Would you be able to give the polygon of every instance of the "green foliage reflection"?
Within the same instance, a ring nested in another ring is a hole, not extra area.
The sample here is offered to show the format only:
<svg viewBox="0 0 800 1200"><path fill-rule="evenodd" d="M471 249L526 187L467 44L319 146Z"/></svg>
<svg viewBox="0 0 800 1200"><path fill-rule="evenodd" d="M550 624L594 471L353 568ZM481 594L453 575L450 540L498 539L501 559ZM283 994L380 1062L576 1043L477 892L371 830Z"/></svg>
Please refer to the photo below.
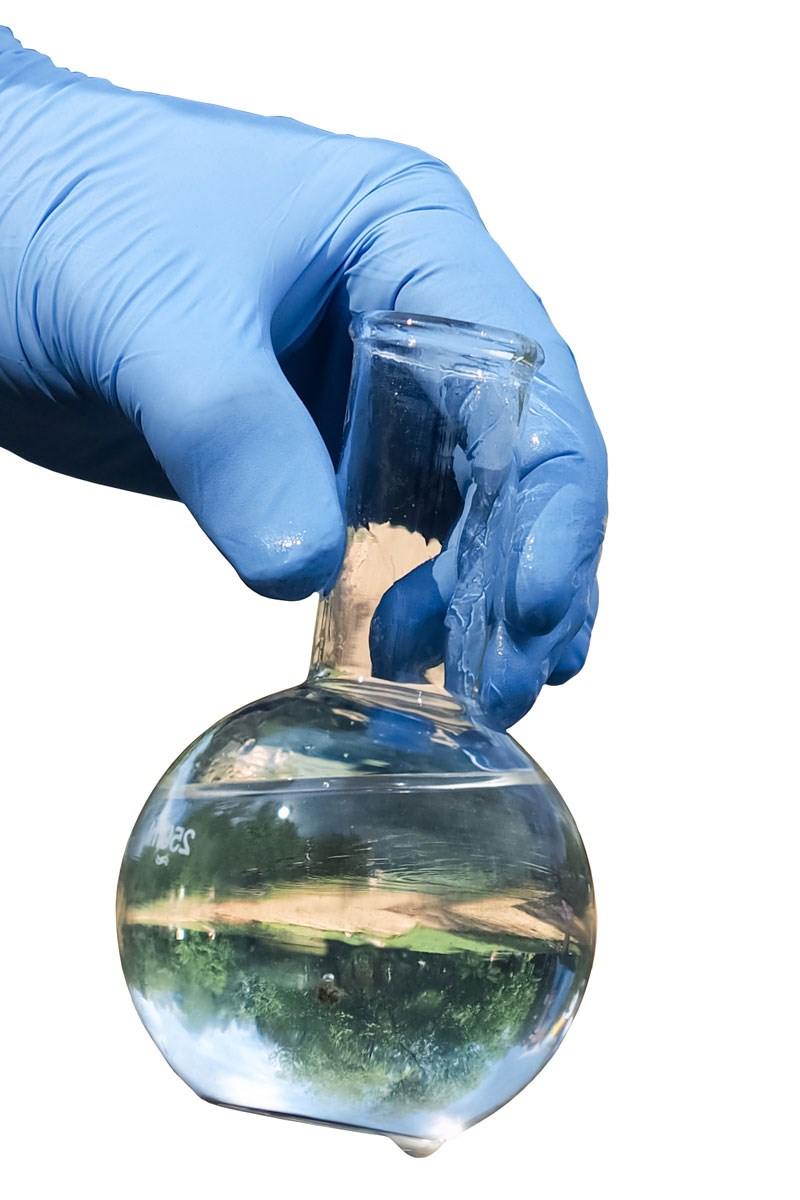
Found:
<svg viewBox="0 0 800 1200"><path fill-rule="evenodd" d="M402 1110L420 1103L443 1105L471 1090L512 1044L521 1042L534 1029L555 959L551 953L439 954L330 942L325 956L293 952L255 936L185 931L182 941L161 927L136 926L123 929L123 952L129 984L150 998L165 993L178 1002L188 1027L198 1030L211 1021L220 1026L234 1020L251 1022L265 1042L278 1048L282 1073L336 1097Z"/></svg>

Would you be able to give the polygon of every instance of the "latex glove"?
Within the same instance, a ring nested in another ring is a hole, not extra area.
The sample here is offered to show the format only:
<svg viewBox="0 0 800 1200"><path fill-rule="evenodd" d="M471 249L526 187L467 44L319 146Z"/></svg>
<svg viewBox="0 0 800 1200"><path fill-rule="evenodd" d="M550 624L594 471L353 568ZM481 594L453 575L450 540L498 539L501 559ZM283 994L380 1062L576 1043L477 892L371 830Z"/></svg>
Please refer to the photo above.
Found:
<svg viewBox="0 0 800 1200"><path fill-rule="evenodd" d="M572 356L535 296L484 228L467 191L443 162L402 144L330 134L284 118L267 118L173 98L136 93L54 67L48 58L24 49L0 26L0 443L24 457L64 473L124 488L180 498L247 584L264 595L296 599L329 585L340 564L345 539L331 459L338 456L351 356L347 327L352 312L391 308L485 323L522 332L540 343L547 359L532 405L537 411L527 439L509 601L510 621L485 665L482 696L497 724L508 724L527 710L544 682L559 683L581 669L597 605L595 574L605 519L605 452Z"/></svg>

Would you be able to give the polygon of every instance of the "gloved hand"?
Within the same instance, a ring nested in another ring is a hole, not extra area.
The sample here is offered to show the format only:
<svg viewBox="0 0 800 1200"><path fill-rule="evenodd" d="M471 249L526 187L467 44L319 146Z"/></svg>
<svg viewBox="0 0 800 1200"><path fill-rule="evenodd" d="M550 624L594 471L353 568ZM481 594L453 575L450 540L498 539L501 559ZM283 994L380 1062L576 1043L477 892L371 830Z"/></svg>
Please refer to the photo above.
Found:
<svg viewBox="0 0 800 1200"><path fill-rule="evenodd" d="M247 584L264 595L292 599L325 587L338 571L345 539L331 459L338 455L351 354L347 329L351 312L393 308L516 329L538 341L546 354L525 452L509 610L514 618L486 684L497 723L512 723L531 705L543 683L563 683L584 663L597 604L595 575L605 521L605 451L572 358L539 301L486 231L465 188L443 163L405 145L327 133L295 122L116 88L107 82L55 68L49 59L24 49L0 26L0 444L54 470L119 487L181 499Z"/></svg>

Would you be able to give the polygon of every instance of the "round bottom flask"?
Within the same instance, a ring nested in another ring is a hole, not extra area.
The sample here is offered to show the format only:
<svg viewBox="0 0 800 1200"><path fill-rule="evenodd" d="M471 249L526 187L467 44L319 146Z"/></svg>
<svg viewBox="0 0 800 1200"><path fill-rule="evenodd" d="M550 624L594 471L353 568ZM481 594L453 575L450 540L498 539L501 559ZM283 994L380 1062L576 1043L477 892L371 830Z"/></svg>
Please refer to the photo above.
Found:
<svg viewBox="0 0 800 1200"><path fill-rule="evenodd" d="M491 722L489 667L502 655L506 577L518 480L516 434L537 362L537 349L517 336L424 317L387 313L360 317L354 325L355 355L340 480L349 543L338 582L320 604L311 673L303 685L244 707L216 724L181 755L152 793L129 839L118 884L118 934L124 973L140 1018L173 1068L203 1098L228 1106L388 1134L408 1153L423 1155L502 1105L528 1083L555 1051L581 1001L594 953L594 905L589 867L577 829L557 791L525 751Z"/></svg>

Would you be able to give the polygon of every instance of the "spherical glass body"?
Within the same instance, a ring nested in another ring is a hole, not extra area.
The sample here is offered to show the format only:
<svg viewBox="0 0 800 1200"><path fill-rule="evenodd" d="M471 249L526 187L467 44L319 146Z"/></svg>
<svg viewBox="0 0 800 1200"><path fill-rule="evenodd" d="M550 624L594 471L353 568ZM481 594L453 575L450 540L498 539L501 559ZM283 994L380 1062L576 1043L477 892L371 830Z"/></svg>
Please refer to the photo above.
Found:
<svg viewBox="0 0 800 1200"><path fill-rule="evenodd" d="M595 918L589 867L578 832L555 787L511 737L472 723L459 700L433 690L322 677L242 709L213 726L178 759L149 798L129 840L119 881L118 930L123 967L134 1003L150 1034L177 1073L202 1097L226 1105L387 1133L411 1153L425 1153L503 1104L531 1080L557 1048L581 999L593 957Z"/></svg>

